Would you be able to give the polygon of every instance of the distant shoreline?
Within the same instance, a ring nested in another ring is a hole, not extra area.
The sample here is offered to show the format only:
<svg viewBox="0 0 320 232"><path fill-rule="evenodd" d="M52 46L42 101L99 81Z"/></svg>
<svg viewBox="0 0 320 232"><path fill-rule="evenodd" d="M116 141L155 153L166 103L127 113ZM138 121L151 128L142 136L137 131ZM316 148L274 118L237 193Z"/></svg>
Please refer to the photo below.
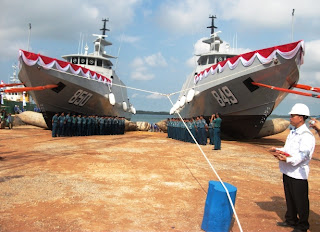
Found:
<svg viewBox="0 0 320 232"><path fill-rule="evenodd" d="M137 114L142 114L157 115L169 115L169 112L162 111L158 112L150 111L137 110L136 113Z"/></svg>

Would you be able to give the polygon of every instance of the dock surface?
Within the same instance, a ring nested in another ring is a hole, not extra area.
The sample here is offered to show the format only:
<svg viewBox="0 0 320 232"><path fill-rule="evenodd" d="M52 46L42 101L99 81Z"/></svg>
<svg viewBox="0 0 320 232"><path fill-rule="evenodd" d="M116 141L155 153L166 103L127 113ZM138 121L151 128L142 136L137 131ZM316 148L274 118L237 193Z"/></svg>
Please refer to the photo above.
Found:
<svg viewBox="0 0 320 232"><path fill-rule="evenodd" d="M218 180L196 145L169 139L164 133L148 132L128 132L124 135L73 137L65 137L51 138L51 131L31 126L18 126L12 130L4 129L0 130L0 231L165 231L199 231L200 232L209 180ZM291 231L292 229L276 227L276 222L283 220L286 209L281 174L278 167L278 161L267 151L271 146L282 147L289 131L280 134L259 139L244 141L222 141L222 150L213 150L211 145L201 146L213 166L223 181L238 187L235 206L243 231ZM320 231L320 138L316 135L317 144L315 153L310 164L309 187L310 211L310 231ZM232 232L240 231L234 219L231 224Z"/></svg>

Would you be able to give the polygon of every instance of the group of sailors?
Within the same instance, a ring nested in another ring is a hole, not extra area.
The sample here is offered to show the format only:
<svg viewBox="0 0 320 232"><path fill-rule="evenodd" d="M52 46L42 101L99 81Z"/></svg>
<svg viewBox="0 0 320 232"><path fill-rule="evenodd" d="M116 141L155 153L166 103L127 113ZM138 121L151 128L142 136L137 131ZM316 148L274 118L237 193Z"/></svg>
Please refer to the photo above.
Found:
<svg viewBox="0 0 320 232"><path fill-rule="evenodd" d="M125 118L121 117L107 116L99 116L93 115L89 116L83 115L78 115L67 113L67 115L63 114L56 113L52 119L52 137L77 136L105 135L109 135L124 134L125 130Z"/></svg>
<svg viewBox="0 0 320 232"><path fill-rule="evenodd" d="M202 145L206 145L208 141L207 140L207 134L209 131L209 144L215 145L214 150L220 150L221 148L220 130L221 122L222 121L218 113L212 115L208 124L202 115L195 118L186 118L182 120L179 118L171 118L167 119L167 129L168 137L174 139L186 142L195 143L194 139L192 137L188 131L186 127L187 126L193 136L196 140L198 144ZM183 121L186 123L184 125Z"/></svg>

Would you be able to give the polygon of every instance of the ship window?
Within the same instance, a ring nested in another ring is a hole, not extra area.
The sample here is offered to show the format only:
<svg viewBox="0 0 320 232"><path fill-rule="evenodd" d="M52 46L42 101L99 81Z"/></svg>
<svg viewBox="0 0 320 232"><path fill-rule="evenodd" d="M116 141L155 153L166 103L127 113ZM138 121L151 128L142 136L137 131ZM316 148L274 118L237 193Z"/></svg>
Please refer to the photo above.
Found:
<svg viewBox="0 0 320 232"><path fill-rule="evenodd" d="M80 64L86 64L86 58L80 58Z"/></svg>
<svg viewBox="0 0 320 232"><path fill-rule="evenodd" d="M102 61L103 60L99 59L97 61L97 66L101 66L100 67L102 66Z"/></svg>
<svg viewBox="0 0 320 232"><path fill-rule="evenodd" d="M215 56L209 56L209 60L208 64L214 64L215 62Z"/></svg>
<svg viewBox="0 0 320 232"><path fill-rule="evenodd" d="M104 68L108 68L108 63L105 61L103 61L103 66Z"/></svg>
<svg viewBox="0 0 320 232"><path fill-rule="evenodd" d="M93 58L89 58L88 61L89 66L90 65L94 65L95 63L95 59Z"/></svg>
<svg viewBox="0 0 320 232"><path fill-rule="evenodd" d="M72 57L72 64L78 64L78 57Z"/></svg>
<svg viewBox="0 0 320 232"><path fill-rule="evenodd" d="M202 57L201 58L199 62L200 62L200 65L206 65L207 63L208 56L204 56Z"/></svg>

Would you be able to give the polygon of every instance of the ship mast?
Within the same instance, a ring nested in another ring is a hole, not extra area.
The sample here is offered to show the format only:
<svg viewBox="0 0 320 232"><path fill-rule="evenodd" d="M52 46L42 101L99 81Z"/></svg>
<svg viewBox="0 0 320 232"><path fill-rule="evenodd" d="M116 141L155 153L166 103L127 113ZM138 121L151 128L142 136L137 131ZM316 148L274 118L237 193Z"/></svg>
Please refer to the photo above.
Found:
<svg viewBox="0 0 320 232"><path fill-rule="evenodd" d="M93 34L93 35L98 37L94 42L95 45L94 54L98 56L105 56L105 46L113 45L112 44L112 43L108 41L105 40L105 37L109 37L106 35L106 31L110 31L110 30L106 28L106 22L109 22L109 19L102 19L103 23L103 28L99 30L103 32L102 33L101 35Z"/></svg>
<svg viewBox="0 0 320 232"><path fill-rule="evenodd" d="M214 19L215 19L218 17L211 15L208 17L211 18L211 26L206 27L211 29L211 31L210 38L203 40L202 42L206 43L210 45L210 51L212 51L219 52L220 44L223 43L223 42L218 35L218 33L221 33L221 31L214 32L214 28L215 29L219 28L215 26L214 23Z"/></svg>
<svg viewBox="0 0 320 232"><path fill-rule="evenodd" d="M105 35L106 31L110 31L110 30L106 28L106 22L109 22L109 19L102 19L102 20L104 23L103 28L99 30L102 31L102 35L105 36L106 34Z"/></svg>
<svg viewBox="0 0 320 232"><path fill-rule="evenodd" d="M211 28L211 35L214 34L214 29L218 29L216 28L218 27L214 26L214 19L216 19L216 16L211 15L213 16L211 16L210 14L209 18L213 19L211 21L211 26L206 27L209 28Z"/></svg>
<svg viewBox="0 0 320 232"><path fill-rule="evenodd" d="M19 83L20 82L16 75L17 66L16 65L12 65L13 71L13 76L10 77L10 83Z"/></svg>

